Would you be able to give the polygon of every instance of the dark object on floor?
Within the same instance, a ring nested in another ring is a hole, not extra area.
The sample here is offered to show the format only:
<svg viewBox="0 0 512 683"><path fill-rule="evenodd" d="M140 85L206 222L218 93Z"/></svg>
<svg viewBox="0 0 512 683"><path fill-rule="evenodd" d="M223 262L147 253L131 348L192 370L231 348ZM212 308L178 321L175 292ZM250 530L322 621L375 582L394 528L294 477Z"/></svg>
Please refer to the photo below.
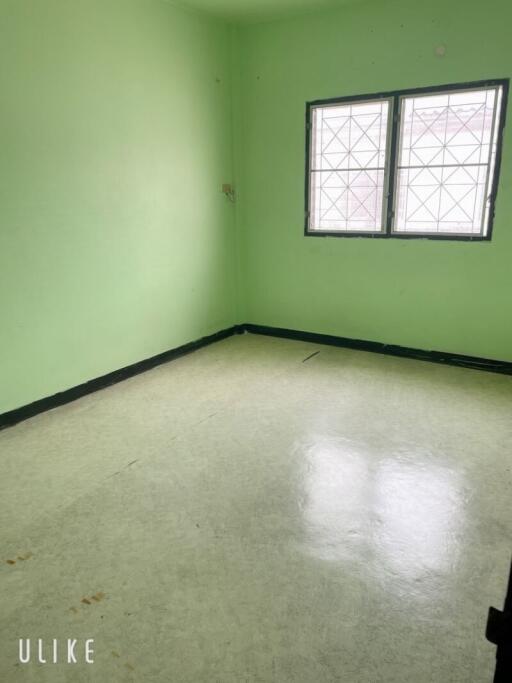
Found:
<svg viewBox="0 0 512 683"><path fill-rule="evenodd" d="M490 607L488 617L486 632L486 639L497 646L496 659L496 666L494 679L494 683L509 683L512 679L512 563L503 611L500 611L493 607Z"/></svg>

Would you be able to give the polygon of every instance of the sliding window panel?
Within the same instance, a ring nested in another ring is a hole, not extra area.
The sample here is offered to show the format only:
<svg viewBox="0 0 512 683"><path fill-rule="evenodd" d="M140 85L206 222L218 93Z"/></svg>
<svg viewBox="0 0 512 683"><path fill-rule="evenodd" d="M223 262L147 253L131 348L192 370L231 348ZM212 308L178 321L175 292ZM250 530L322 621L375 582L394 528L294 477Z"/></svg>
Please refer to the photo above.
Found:
<svg viewBox="0 0 512 683"><path fill-rule="evenodd" d="M325 105L312 105L310 114L308 233L364 234L381 233L385 230L387 169L389 154L388 144L391 103L389 99L380 99L375 101L358 101L347 103L338 102Z"/></svg>
<svg viewBox="0 0 512 683"><path fill-rule="evenodd" d="M418 95L404 95L399 98L399 148L396 169L393 234L474 237L485 237L488 231L502 96L502 86L491 86L483 88L441 91Z"/></svg>

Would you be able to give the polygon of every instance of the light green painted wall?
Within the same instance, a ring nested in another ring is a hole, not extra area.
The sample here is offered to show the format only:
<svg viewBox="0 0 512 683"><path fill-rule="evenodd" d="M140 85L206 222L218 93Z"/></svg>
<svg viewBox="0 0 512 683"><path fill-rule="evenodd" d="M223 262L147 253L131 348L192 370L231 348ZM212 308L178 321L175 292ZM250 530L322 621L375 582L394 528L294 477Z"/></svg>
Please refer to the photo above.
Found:
<svg viewBox="0 0 512 683"><path fill-rule="evenodd" d="M482 243L324 238L303 237L304 159L304 113L307 100L512 75L512 50L510 46L511 0L418 1L404 0L378 0L336 11L238 29L240 93L240 117L238 143L242 270L245 280L244 310L246 321L416 347L512 360L512 138L507 130L493 239L492 243ZM438 58L434 51L439 44L446 45L446 57Z"/></svg>
<svg viewBox="0 0 512 683"><path fill-rule="evenodd" d="M512 156L507 133L493 242L481 243L303 238L304 104L309 99L511 75L512 59L508 34L512 13L508 0L413 3L403 0L361 2L336 11L230 29L225 23L159 0L0 0L0 413L242 321L512 360L511 286L512 282ZM238 201L233 207L218 189L236 174ZM433 54L439 43L448 47L444 59Z"/></svg>
<svg viewBox="0 0 512 683"><path fill-rule="evenodd" d="M158 0L0 0L0 413L64 389L226 327L235 323L234 210L220 191L221 182L232 180L230 57L228 28L223 24Z"/></svg>

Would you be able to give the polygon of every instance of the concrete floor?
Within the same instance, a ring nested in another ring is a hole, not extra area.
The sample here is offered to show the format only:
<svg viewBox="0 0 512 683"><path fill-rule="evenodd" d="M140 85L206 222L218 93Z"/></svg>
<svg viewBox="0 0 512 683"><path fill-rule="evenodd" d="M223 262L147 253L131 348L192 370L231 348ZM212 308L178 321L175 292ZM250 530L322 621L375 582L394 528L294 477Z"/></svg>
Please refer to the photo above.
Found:
<svg viewBox="0 0 512 683"><path fill-rule="evenodd" d="M495 649L483 639L488 605L502 606L512 544L511 488L512 377L297 342L246 335L229 339L0 433L1 470L0 499L0 681L13 682L150 682L407 683L491 682ZM19 638L94 638L94 664L17 664Z"/></svg>

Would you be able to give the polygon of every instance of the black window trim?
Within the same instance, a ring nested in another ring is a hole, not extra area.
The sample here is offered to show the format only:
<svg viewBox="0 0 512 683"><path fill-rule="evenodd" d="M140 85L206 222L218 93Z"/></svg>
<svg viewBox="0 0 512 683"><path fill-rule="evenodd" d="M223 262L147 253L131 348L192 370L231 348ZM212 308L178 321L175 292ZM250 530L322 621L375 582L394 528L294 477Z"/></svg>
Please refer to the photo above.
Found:
<svg viewBox="0 0 512 683"><path fill-rule="evenodd" d="M389 239L416 239L462 241L488 241L492 240L496 198L499 185L499 179L502 156L502 151L510 78L500 78L441 85L323 99L306 102L306 138L305 143L306 157L305 192L305 216L304 235L308 237L327 237ZM499 127L497 132L494 174L490 194L489 217L486 235L428 234L392 232L393 210L393 200L395 192L395 181L397 161L399 116L399 102L401 97L420 94L439 93L449 91L484 88L492 86L501 86L503 90L499 114ZM372 100L386 99L391 100L391 113L392 121L390 132L387 183L384 190L387 196L385 222L382 232L331 231L309 230L310 211L309 206L311 173L310 168L311 116L313 108L324 105Z"/></svg>

